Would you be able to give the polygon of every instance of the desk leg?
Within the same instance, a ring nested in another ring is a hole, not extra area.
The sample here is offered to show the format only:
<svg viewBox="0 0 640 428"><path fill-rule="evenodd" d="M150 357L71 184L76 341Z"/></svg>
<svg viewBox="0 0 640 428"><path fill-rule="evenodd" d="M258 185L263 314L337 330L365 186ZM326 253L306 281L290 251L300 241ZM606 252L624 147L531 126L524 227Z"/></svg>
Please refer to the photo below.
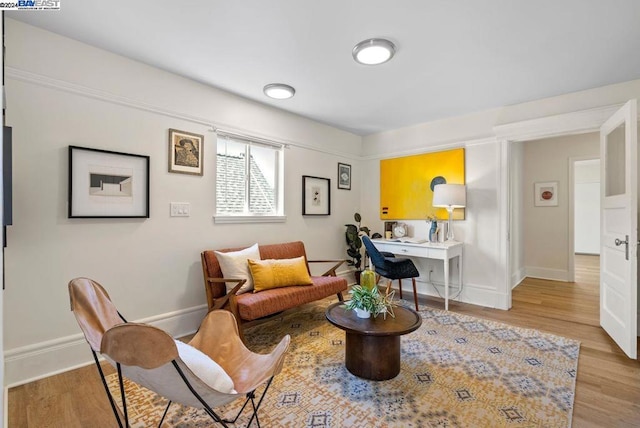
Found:
<svg viewBox="0 0 640 428"><path fill-rule="evenodd" d="M460 293L461 293L463 281L463 255L461 250L459 257L459 267L458 265L459 273L459 287Z"/></svg>
<svg viewBox="0 0 640 428"><path fill-rule="evenodd" d="M444 264L444 273L445 295L445 310L449 311L448 310L449 290L449 263L450 259L447 257L445 257Z"/></svg>

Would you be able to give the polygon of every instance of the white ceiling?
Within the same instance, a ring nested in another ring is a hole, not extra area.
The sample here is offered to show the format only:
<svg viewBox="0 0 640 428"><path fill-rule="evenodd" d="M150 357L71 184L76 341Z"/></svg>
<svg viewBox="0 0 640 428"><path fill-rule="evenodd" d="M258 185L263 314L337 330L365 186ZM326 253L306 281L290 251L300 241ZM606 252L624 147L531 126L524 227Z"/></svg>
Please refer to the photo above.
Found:
<svg viewBox="0 0 640 428"><path fill-rule="evenodd" d="M640 78L640 0L326 0L137 0L133 1L61 0L61 11L8 11L8 16L281 109L363 135L435 120ZM355 64L350 53L356 42L373 37L388 38L399 48L394 59L378 67ZM296 88L296 96L288 100L270 100L262 94L263 85L275 82L288 83Z"/></svg>

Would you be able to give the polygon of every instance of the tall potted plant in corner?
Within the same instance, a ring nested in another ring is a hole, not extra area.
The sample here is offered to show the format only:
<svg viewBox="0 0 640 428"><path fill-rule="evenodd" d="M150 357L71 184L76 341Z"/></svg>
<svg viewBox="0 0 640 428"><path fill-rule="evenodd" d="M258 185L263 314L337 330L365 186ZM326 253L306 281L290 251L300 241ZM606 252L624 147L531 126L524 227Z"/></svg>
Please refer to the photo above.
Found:
<svg viewBox="0 0 640 428"><path fill-rule="evenodd" d="M362 266L362 243L361 236L369 236L370 232L369 228L365 226L361 226L361 221L362 219L360 214L356 212L354 215L354 219L357 224L346 224L345 238L348 246L347 253L351 260L347 264L355 267L355 277L356 283L360 284L360 275L363 269ZM379 238L382 236L378 233L373 233L372 238Z"/></svg>

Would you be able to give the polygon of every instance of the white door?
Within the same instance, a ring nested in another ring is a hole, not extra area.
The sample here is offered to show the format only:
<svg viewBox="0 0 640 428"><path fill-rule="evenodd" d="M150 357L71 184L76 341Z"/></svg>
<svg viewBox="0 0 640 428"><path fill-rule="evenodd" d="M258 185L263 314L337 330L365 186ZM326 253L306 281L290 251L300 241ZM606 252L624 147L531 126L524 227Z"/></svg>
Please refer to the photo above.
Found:
<svg viewBox="0 0 640 428"><path fill-rule="evenodd" d="M630 358L636 359L637 343L637 223L638 204L637 143L637 103L635 99L628 102L601 126L600 133L601 183L600 304L600 324Z"/></svg>

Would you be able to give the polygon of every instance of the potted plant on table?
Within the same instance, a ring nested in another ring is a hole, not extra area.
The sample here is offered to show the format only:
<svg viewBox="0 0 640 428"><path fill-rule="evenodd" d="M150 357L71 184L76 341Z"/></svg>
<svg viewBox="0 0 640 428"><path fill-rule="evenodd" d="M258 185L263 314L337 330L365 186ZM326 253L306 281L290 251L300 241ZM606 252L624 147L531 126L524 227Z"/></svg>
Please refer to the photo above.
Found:
<svg viewBox="0 0 640 428"><path fill-rule="evenodd" d="M365 226L361 226L361 216L357 211L354 215L354 219L357 224L346 224L345 238L348 246L347 253L351 259L347 264L356 268L355 275L356 283L360 283L360 275L362 271L362 243L361 236L369 236L370 232L369 228ZM374 239L382 236L378 233L374 233L371 237Z"/></svg>
<svg viewBox="0 0 640 428"><path fill-rule="evenodd" d="M388 312L393 317L395 317L393 310L393 297L395 290L386 295L380 294L378 287L374 285L370 288L365 286L356 285L350 290L351 300L346 303L346 309L354 310L359 318L368 318L373 315L373 318L382 313L385 319Z"/></svg>

